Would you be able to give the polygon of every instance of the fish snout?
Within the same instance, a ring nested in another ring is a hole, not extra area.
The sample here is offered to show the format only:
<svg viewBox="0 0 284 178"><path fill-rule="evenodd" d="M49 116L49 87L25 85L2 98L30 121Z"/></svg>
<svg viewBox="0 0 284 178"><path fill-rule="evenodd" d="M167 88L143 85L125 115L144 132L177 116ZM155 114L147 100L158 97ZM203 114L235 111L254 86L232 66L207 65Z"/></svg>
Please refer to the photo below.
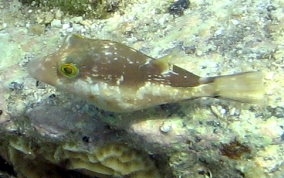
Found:
<svg viewBox="0 0 284 178"><path fill-rule="evenodd" d="M52 85L56 85L57 73L56 64L53 63L49 61L47 57L46 59L42 60L34 60L29 62L27 66L28 73L34 78L45 83Z"/></svg>

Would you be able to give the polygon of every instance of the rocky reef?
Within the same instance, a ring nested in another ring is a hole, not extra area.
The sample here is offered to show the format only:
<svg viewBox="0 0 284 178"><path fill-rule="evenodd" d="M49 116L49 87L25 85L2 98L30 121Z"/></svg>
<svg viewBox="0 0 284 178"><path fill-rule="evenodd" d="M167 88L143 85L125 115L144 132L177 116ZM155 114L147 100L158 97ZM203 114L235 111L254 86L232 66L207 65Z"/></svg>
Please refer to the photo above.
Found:
<svg viewBox="0 0 284 178"><path fill-rule="evenodd" d="M146 177L224 177L246 178L265 177L283 177L284 173L284 91L284 54L283 43L284 23L283 2L278 0L234 1L200 1L196 0L186 1L160 1L152 0L132 1L123 5L121 0L118 10L113 11L108 15L96 16L104 19L96 19L89 15L89 10L83 10L78 13L71 13L69 9L60 8L57 3L42 4L37 1L0 0L0 144L0 177L65 177ZM87 102L34 79L28 75L26 66L29 61L39 59L59 49L66 35L78 33L91 38L114 40L134 48L150 56L157 58L172 53L174 57L171 62L200 76L209 76L222 75L248 71L260 71L264 74L265 100L260 104L251 104L205 98L167 104L139 111L124 113L106 112ZM89 7L93 1L83 1L82 7ZM72 8L79 7L75 4Z"/></svg>

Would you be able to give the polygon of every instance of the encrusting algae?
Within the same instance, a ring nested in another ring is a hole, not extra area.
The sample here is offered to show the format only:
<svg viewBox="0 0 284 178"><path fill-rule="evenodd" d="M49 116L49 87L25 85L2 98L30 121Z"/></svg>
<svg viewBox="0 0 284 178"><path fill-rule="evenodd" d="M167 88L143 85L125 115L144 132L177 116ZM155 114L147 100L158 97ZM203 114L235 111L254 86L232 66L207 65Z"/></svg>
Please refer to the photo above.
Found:
<svg viewBox="0 0 284 178"><path fill-rule="evenodd" d="M67 37L63 46L56 52L41 60L33 61L28 65L29 73L36 79L77 95L85 98L105 110L116 112L121 112L134 111L161 104L202 97L217 97L246 102L257 102L263 99L264 90L261 72L249 72L223 76L209 77L203 78L168 62L173 57L169 55L159 59L155 59L127 46L117 42L106 40L101 40L85 38L78 35L72 35Z"/></svg>
<svg viewBox="0 0 284 178"><path fill-rule="evenodd" d="M67 165L68 169L78 170L82 172L85 172L89 175L97 176L101 177L114 176L127 176L131 178L145 178L147 177L158 178L162 177L159 172L154 163L151 159L135 150L123 145L113 143L100 146L88 153L77 152L72 149L65 148L63 154L69 161Z"/></svg>
<svg viewBox="0 0 284 178"><path fill-rule="evenodd" d="M125 145L117 143L109 143L86 149L82 149L77 145L66 143L62 145L51 144L47 144L44 146L34 145L22 138L17 138L4 143L1 148L6 158L12 164L20 177L36 178L43 177L62 177L62 171L61 167L67 170L73 170L89 176L94 176L102 178L117 177L140 178L159 178L163 177L156 166L154 161L146 154ZM63 176L64 178L69 176Z"/></svg>

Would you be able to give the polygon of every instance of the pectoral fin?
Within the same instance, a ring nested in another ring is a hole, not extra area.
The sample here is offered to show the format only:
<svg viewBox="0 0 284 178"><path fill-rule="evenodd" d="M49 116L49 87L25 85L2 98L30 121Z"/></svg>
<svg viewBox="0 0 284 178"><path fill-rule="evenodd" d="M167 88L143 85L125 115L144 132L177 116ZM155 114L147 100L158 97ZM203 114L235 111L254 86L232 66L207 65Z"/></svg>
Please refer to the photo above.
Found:
<svg viewBox="0 0 284 178"><path fill-rule="evenodd" d="M165 73L173 69L173 62L172 64L171 60L178 57L179 56L178 53L181 52L177 49L174 49L171 53L167 55L157 59L153 61L154 66L155 65L158 65L161 69L163 74L164 73Z"/></svg>
<svg viewBox="0 0 284 178"><path fill-rule="evenodd" d="M162 74L163 73L168 72L170 70L171 66L171 63L170 65L169 61L172 57L171 55L167 55L165 56L160 58L153 61L152 64L158 66L160 69Z"/></svg>

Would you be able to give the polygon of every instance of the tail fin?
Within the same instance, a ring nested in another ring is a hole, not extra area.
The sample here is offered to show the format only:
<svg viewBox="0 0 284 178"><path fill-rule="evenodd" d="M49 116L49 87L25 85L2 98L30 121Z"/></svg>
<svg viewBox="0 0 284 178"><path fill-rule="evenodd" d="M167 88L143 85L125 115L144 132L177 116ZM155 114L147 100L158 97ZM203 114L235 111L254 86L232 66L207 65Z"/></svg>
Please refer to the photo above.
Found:
<svg viewBox="0 0 284 178"><path fill-rule="evenodd" d="M264 97L264 91L265 93L263 82L263 76L261 72L245 72L247 73L242 73L230 75L221 76L210 78L208 80L214 91L213 95L219 97L234 100L243 102L256 103L262 101Z"/></svg>

